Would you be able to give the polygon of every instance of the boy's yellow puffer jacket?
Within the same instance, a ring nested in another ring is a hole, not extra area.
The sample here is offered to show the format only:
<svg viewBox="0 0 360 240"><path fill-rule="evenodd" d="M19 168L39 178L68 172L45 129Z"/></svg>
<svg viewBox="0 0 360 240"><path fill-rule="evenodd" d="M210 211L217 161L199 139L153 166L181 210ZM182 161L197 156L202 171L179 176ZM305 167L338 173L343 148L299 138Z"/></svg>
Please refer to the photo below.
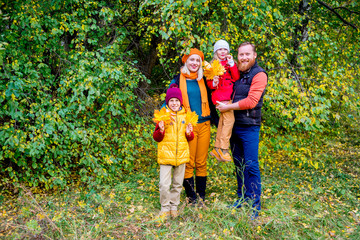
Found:
<svg viewBox="0 0 360 240"><path fill-rule="evenodd" d="M177 115L174 116L175 120L165 126L165 132L164 139L158 143L158 163L164 165L169 165L178 166L184 163L189 162L190 158L189 147L188 142L186 136L186 112L184 108L177 112L173 112Z"/></svg>

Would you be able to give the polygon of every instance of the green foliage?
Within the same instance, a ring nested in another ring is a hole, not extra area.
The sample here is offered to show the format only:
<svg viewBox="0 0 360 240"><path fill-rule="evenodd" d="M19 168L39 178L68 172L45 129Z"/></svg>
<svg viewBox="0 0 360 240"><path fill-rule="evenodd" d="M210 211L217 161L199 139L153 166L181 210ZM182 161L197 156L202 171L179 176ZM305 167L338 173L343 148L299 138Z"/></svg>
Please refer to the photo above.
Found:
<svg viewBox="0 0 360 240"><path fill-rule="evenodd" d="M136 166L135 159L141 156L149 144L145 141L140 141L140 135L148 139L149 133L143 126L147 123L138 115L136 106L144 104L133 94L140 81L148 81L138 70L132 60L127 59L131 53L124 54L121 44L123 36L119 36L110 43L107 34L110 30L107 22L113 14L95 2L91 3L76 1L77 11L69 11L75 6L70 2L58 2L53 5L39 5L27 0L27 4L5 5L6 10L13 13L5 24L9 27L1 40L7 43L5 53L4 63L0 72L0 101L3 106L0 111L0 143L1 147L0 156L1 171L5 182L14 181L26 182L31 186L43 185L47 188L57 186L65 187L73 178L79 178L84 182L100 182L105 179L109 180L121 170L125 169L130 170Z"/></svg>
<svg viewBox="0 0 360 240"><path fill-rule="evenodd" d="M148 118L158 94L162 93L172 75L179 72L181 56L192 47L198 47L204 52L207 60L212 58L213 43L220 38L229 41L234 57L239 42L250 41L257 45L258 62L270 74L263 110L264 134L274 141L274 147L287 140L279 139L275 134L294 135L303 132L327 131L342 124L356 122L359 117L359 41L359 4L355 1L310 1L224 0L169 1L165 0L133 1L94 1L76 0L54 1L14 0L0 3L0 124L0 158L1 172L4 182L22 181L35 186L40 184L47 187L64 186L74 178L87 182L100 182L104 179L110 179L121 170L131 170L141 164L142 159L153 161L154 150L150 135L153 127ZM299 160L302 165L307 164L304 158ZM147 93L155 94L154 98Z"/></svg>

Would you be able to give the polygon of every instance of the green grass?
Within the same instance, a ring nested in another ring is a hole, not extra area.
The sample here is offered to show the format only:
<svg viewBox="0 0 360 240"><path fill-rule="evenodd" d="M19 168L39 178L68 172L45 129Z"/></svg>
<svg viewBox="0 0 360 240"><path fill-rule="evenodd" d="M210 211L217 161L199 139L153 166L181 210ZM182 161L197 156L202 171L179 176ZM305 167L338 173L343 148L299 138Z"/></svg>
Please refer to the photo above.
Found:
<svg viewBox="0 0 360 240"><path fill-rule="evenodd" d="M81 187L75 184L64 192L40 193L33 189L19 188L19 193L11 195L2 193L0 200L0 238L9 239L360 239L360 149L357 131L336 136L327 136L320 147L309 142L308 146L311 150L311 158L321 163L318 169L303 166L300 168L284 155L278 152L272 152L268 154L279 154L277 162L265 163L262 173L262 210L258 220L252 221L248 218L252 209L246 206L237 210L227 208L236 198L236 180L234 174L234 167L232 163L216 163L213 159L209 159L208 168L209 172L207 193L206 208L193 207L186 205L184 191L181 197L180 214L178 218L160 222L154 220L160 209L158 187L158 164L153 164L128 174L119 173L119 178L116 184L109 185Z"/></svg>

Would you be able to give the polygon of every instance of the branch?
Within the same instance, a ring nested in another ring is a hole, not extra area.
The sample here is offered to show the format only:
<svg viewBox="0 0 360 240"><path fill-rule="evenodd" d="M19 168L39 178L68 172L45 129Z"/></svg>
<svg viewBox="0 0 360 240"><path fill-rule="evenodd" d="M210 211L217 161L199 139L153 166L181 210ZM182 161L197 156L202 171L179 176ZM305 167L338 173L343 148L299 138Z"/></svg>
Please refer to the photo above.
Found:
<svg viewBox="0 0 360 240"><path fill-rule="evenodd" d="M40 211L45 218L50 224L54 230L57 230L60 234L63 240L64 238L65 240L62 230L58 228L54 222L53 222L42 208L38 202L36 200L33 195L31 191L25 188L24 186L20 185L20 188L25 192L25 196L29 196L31 198L32 202L25 197L24 198L25 201L30 205L34 206L38 211L39 213Z"/></svg>
<svg viewBox="0 0 360 240"><path fill-rule="evenodd" d="M353 24L347 21L336 11L335 10L335 9L331 7L322 1L321 0L317 0L317 2L328 9L336 15L341 21L347 25L351 26L352 27L356 30L357 30L357 27Z"/></svg>
<svg viewBox="0 0 360 240"><path fill-rule="evenodd" d="M343 9L351 13L357 14L360 15L360 12L351 10L345 7L341 7L343 6L334 8L334 10L339 9Z"/></svg>

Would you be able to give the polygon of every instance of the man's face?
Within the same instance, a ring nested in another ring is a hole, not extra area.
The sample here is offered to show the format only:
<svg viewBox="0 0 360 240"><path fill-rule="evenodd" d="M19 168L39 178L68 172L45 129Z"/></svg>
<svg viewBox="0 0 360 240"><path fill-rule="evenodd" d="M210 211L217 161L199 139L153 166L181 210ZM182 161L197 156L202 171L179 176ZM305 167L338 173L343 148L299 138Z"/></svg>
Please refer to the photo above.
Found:
<svg viewBox="0 0 360 240"><path fill-rule="evenodd" d="M241 72L244 72L251 68L254 65L257 54L253 51L253 47L250 45L246 45L241 47L238 49L238 67Z"/></svg>

